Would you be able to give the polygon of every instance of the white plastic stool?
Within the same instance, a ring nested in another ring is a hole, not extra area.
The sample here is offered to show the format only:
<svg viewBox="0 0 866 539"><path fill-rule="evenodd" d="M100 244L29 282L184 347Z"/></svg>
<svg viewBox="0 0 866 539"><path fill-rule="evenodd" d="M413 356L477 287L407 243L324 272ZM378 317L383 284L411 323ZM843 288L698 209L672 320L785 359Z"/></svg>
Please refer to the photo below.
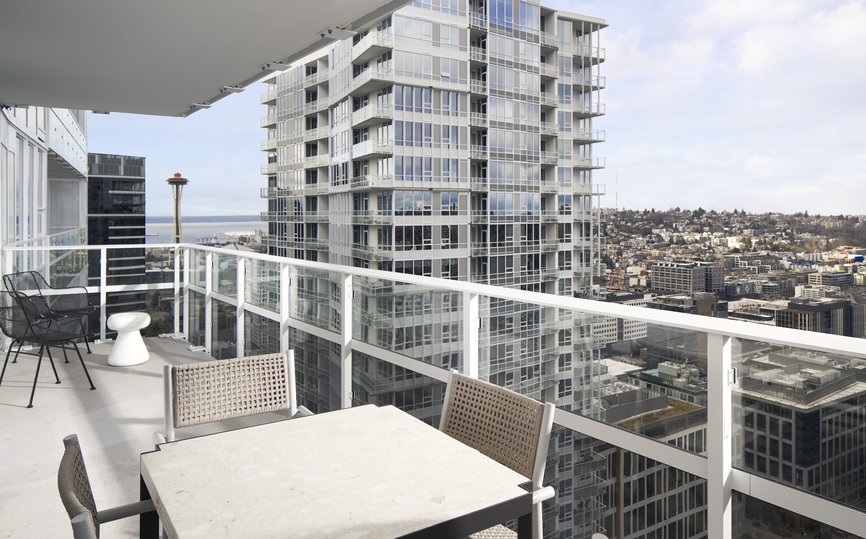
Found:
<svg viewBox="0 0 866 539"><path fill-rule="evenodd" d="M149 314L140 312L130 312L126 313L119 313L109 316L107 323L108 328L117 331L117 337L108 358L108 364L112 366L128 366L137 365L148 361L149 353L140 334L140 330L147 327L151 321Z"/></svg>

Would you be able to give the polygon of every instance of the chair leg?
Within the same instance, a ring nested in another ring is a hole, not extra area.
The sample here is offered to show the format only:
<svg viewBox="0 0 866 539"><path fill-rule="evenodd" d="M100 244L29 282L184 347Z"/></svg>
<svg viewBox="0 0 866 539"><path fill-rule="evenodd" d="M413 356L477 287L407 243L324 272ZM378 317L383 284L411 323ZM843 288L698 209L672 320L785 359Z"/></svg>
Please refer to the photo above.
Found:
<svg viewBox="0 0 866 539"><path fill-rule="evenodd" d="M30 399L27 408L33 408L33 401L37 382L40 369L43 356L43 353L45 349L45 345L40 345L39 355L36 372L34 378Z"/></svg>
<svg viewBox="0 0 866 539"><path fill-rule="evenodd" d="M10 354L13 346L14 344L14 340L10 345L6 355L3 367L2 372L0 372L0 384L2 384L3 377L5 376L5 372L9 359ZM17 358L17 353L16 356Z"/></svg>
<svg viewBox="0 0 866 539"><path fill-rule="evenodd" d="M17 363L17 358L23 345L23 341L19 341L18 343L18 347L16 351L16 353L13 359L12 363ZM10 344L10 348L11 350L11 346Z"/></svg>
<svg viewBox="0 0 866 539"><path fill-rule="evenodd" d="M51 355L50 351L50 347L46 347L46 351L48 355L50 363L56 379L56 384L60 384L61 382L58 375L55 364L54 364L52 355ZM64 351L65 353L65 348Z"/></svg>
<svg viewBox="0 0 866 539"><path fill-rule="evenodd" d="M90 344L91 336L87 335L85 335L84 340L88 354L92 353L90 346Z"/></svg>
<svg viewBox="0 0 866 539"><path fill-rule="evenodd" d="M65 363L68 364L69 362L67 352L67 350L65 346L62 347Z"/></svg>
<svg viewBox="0 0 866 539"><path fill-rule="evenodd" d="M96 389L93 383L85 364L82 356L78 348L76 343L70 341L75 349L78 356L83 369L90 384L90 389L94 390Z"/></svg>

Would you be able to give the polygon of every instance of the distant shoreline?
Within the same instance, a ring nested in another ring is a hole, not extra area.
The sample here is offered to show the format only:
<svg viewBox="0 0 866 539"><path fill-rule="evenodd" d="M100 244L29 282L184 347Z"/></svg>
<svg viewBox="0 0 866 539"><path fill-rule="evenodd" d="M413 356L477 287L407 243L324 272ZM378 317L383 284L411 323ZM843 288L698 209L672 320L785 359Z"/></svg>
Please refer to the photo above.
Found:
<svg viewBox="0 0 866 539"><path fill-rule="evenodd" d="M252 215L230 215L208 216L182 216L183 223L206 223L229 222L257 222L261 221L261 217L257 213ZM173 222L173 216L151 216L149 215L145 217L146 223L150 224L169 223Z"/></svg>

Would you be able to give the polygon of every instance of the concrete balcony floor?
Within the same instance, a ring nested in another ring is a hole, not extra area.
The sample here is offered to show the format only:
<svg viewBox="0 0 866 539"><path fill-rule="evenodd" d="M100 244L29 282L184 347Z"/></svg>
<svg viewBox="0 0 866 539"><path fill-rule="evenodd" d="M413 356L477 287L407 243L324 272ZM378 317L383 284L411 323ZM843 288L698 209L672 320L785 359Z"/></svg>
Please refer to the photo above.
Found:
<svg viewBox="0 0 866 539"><path fill-rule="evenodd" d="M0 525L0 538L71 537L71 527L57 490L57 470L63 451L62 437L75 432L79 437L98 509L104 509L139 500L139 455L154 448L152 436L164 423L162 367L167 364L178 364L212 359L204 352L191 352L186 341L160 338L144 339L151 356L149 362L131 367L113 367L106 365L112 342L94 344L90 356L81 345L83 356L97 390L91 391L75 352L69 354L70 363L64 363L62 350L52 351L62 384L56 384L48 360L43 361L32 409L26 408L38 358L21 355L17 364L9 363L0 391ZM101 534L105 538L138 537L138 518L130 518L102 525Z"/></svg>

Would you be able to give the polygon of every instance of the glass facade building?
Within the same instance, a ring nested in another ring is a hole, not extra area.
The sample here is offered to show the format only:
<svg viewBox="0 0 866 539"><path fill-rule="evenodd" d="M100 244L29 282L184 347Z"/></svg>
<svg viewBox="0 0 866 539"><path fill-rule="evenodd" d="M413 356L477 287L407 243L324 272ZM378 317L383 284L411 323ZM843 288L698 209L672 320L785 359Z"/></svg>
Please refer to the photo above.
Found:
<svg viewBox="0 0 866 539"><path fill-rule="evenodd" d="M593 150L605 137L592 123L605 112L602 101L604 49L599 46L604 20L552 10L530 1L500 0L488 3L453 0L437 2L417 1L272 78L263 97L267 185L262 194L268 201L268 254L307 260L474 282L584 298L597 297L592 278L598 275L600 237L593 209L593 172L605 163ZM574 317L554 308L486 298L478 304L480 378L594 417L602 414L593 360L599 357L592 335L593 317ZM465 313L462 295L356 279L352 289L365 305L353 329L361 340L440 367L461 369ZM352 392L355 402L400 403L420 417L435 421L442 398L442 385L394 373L394 366L354 351L358 380ZM334 408L340 396L324 388L340 361L340 350L300 330L293 337L304 344L298 358L313 410ZM590 528L602 504L584 502L602 495L589 480L581 487L559 489L558 505L572 507L568 512L548 511L548 529ZM311 323L339 322L339 304L326 275L308 274L295 281L309 302L299 308ZM551 464L567 457L591 472L605 461L587 439L552 444Z"/></svg>

